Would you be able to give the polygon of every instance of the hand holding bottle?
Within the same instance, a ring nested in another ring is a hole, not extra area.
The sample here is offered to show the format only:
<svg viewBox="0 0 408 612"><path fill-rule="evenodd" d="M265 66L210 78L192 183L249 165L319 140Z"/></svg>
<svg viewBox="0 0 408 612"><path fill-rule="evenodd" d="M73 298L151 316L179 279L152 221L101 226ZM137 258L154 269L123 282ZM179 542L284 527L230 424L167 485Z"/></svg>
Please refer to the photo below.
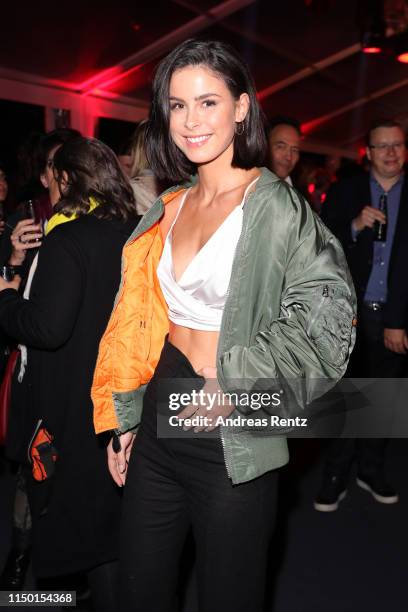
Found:
<svg viewBox="0 0 408 612"><path fill-rule="evenodd" d="M366 227L373 228L376 221L383 224L386 223L386 217L384 213L377 208L370 206L365 206L360 213L352 222L353 227L356 231L360 232Z"/></svg>

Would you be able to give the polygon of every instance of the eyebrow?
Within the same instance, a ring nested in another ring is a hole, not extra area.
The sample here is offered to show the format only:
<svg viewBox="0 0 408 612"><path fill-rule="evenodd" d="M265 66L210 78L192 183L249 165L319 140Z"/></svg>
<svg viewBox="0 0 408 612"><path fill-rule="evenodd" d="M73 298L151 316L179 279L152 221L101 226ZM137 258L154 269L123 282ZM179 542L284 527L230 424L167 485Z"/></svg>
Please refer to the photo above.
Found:
<svg viewBox="0 0 408 612"><path fill-rule="evenodd" d="M213 93L207 93L203 94L194 98L195 101L199 101L201 100L212 96L221 97L219 94ZM184 100L175 96L169 96L169 100L174 100L182 102L184 102Z"/></svg>
<svg viewBox="0 0 408 612"><path fill-rule="evenodd" d="M283 140L279 140L272 143L273 144L283 144L288 146L294 149L296 149L300 148L300 145L291 145L287 142Z"/></svg>

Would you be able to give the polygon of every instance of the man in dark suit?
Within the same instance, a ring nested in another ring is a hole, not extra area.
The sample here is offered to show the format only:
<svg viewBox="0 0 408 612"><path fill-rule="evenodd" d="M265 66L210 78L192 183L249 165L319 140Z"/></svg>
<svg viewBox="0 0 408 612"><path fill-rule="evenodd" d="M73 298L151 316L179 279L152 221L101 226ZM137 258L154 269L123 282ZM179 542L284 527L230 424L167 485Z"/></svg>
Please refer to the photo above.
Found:
<svg viewBox="0 0 408 612"><path fill-rule="evenodd" d="M329 192L322 214L323 220L342 243L356 288L359 310L356 348L351 360L347 375L351 377L384 378L397 378L403 375L408 347L407 327L408 323L408 181L403 172L406 154L405 134L400 124L390 119L374 123L368 134L366 152L370 165L370 173L359 175L335 184ZM351 465L355 456L358 464L357 484L372 495L376 501L389 504L398 502L398 495L388 483L383 471L387 440L366 438L357 440L337 439L330 447L325 466L322 487L314 503L315 510L334 511L345 495ZM383 227L378 224L386 224L386 239L380 240ZM386 213L380 210L385 205Z"/></svg>

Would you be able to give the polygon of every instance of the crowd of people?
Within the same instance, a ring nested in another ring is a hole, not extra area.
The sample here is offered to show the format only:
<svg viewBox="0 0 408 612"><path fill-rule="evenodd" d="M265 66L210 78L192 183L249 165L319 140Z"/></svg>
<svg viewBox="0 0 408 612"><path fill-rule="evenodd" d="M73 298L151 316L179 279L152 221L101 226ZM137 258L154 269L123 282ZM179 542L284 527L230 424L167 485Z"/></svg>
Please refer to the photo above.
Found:
<svg viewBox="0 0 408 612"><path fill-rule="evenodd" d="M0 582L3 588L22 589L29 559L36 577L56 578L86 573L96 612L135 610L165 612L177 609L179 562L189 529L195 540L198 600L201 612L263 610L267 561L277 505L279 468L289 460L284 424L277 432L270 417L294 418L344 377L402 377L407 349L408 281L401 277L406 251L405 133L397 122L387 119L373 124L366 141L370 172L339 180L328 162L324 194L315 206L304 198L314 194L295 180L302 135L298 121L279 115L266 126L249 69L235 51L224 43L186 40L160 62L154 80L150 114L117 156L104 144L70 129L55 130L38 139L24 200L1 218L0 264L14 273L12 280L0 279L0 326L5 366L11 348L14 355L5 455L18 467L12 545ZM316 511L334 511L345 494L352 461L357 451L359 485L381 503L396 503L399 496L384 476L385 440L334 440L327 457L321 490L315 498ZM277 401L255 409L250 402L262 392ZM0 165L0 203L7 200L7 180ZM387 227L386 239L379 241L373 227ZM170 400L184 397L175 411Z"/></svg>

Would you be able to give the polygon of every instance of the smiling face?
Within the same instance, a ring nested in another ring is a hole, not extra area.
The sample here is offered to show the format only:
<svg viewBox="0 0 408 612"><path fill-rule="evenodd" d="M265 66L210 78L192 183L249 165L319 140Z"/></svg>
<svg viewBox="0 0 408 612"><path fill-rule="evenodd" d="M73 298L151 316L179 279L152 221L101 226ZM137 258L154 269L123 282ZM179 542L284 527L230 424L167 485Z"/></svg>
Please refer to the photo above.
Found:
<svg viewBox="0 0 408 612"><path fill-rule="evenodd" d="M233 146L236 124L243 121L248 111L249 105L249 98L247 94L241 94L239 99L235 100L222 78L218 76L205 66L188 66L174 72L170 82L169 93L170 115L170 134L175 144L192 163L199 165L206 164L222 158L227 159L231 162L233 157Z"/></svg>
<svg viewBox="0 0 408 612"><path fill-rule="evenodd" d="M391 179L397 177L401 173L406 157L405 136L403 131L398 127L379 127L371 131L370 140L370 145L366 150L367 156L370 161L374 175L380 179Z"/></svg>

